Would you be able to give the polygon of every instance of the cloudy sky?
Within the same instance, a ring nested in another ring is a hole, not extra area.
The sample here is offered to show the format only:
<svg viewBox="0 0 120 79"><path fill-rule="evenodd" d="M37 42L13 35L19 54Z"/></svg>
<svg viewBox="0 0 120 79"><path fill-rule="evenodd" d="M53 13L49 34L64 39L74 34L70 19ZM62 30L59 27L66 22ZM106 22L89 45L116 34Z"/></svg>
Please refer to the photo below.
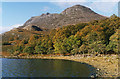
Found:
<svg viewBox="0 0 120 79"><path fill-rule="evenodd" d="M1 4L0 2L0 14L3 14L1 15L0 16L1 17L3 18L0 18L0 21L3 23L0 23L0 33L6 32L7 31L13 28L20 26L26 22L24 21L27 21L30 17L34 16L38 16L42 14L43 13L48 13L46 12L53 13L59 13L63 11L65 9L74 5L78 4L86 6L90 8L97 13L98 13L105 16L112 16L110 15L114 14L118 15L118 1L120 0L33 0L35 1L31 0L3 0ZM19 2L16 2L17 1Z"/></svg>

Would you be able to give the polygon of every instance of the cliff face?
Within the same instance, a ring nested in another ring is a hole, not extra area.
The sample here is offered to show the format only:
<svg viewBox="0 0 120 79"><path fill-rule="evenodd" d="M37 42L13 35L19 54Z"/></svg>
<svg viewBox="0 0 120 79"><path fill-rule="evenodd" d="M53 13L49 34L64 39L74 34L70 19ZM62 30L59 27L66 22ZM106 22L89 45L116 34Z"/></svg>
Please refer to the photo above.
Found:
<svg viewBox="0 0 120 79"><path fill-rule="evenodd" d="M32 17L27 21L25 22L22 28L24 29L31 30L37 30L32 27L35 26L40 29L42 30L46 29L50 29L64 26L65 25L72 24L76 24L82 22L87 22L95 20L103 19L107 17L105 17L100 15L91 10L91 9L84 6L79 5L75 5L75 6L70 7L66 9L62 12L59 14L51 14L49 13L43 14L39 16Z"/></svg>

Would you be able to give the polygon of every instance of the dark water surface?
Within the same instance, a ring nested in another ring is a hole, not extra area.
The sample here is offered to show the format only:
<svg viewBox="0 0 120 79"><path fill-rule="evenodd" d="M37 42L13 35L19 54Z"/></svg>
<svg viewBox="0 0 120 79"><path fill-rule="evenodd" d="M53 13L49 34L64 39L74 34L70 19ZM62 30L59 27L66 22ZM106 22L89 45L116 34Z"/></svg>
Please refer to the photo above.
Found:
<svg viewBox="0 0 120 79"><path fill-rule="evenodd" d="M44 59L9 59L3 58L2 61L2 76L5 77L88 77L92 74L95 73L95 69L93 67L86 64L85 64L78 62L71 61L67 60L60 60Z"/></svg>

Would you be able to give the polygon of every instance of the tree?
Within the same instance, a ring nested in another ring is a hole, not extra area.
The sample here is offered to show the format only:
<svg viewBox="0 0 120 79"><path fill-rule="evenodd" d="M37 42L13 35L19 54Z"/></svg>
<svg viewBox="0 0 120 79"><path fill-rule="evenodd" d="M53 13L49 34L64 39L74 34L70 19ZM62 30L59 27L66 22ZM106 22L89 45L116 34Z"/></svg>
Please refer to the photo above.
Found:
<svg viewBox="0 0 120 79"><path fill-rule="evenodd" d="M62 46L61 48L62 44L62 40L59 39L55 41L53 47L54 45L55 50L54 48L54 53L62 53L60 54L64 53L62 51Z"/></svg>
<svg viewBox="0 0 120 79"><path fill-rule="evenodd" d="M35 46L35 53L39 54L43 54L44 52L44 51L40 45L38 46L39 45Z"/></svg>
<svg viewBox="0 0 120 79"><path fill-rule="evenodd" d="M28 42L29 45L33 47L37 46L36 45L36 40L35 36L31 36Z"/></svg>
<svg viewBox="0 0 120 79"><path fill-rule="evenodd" d="M25 52L32 54L36 54L34 53L41 54L49 54L53 53L68 54L74 54L83 53L81 54L88 53L95 54L96 52L99 53L103 53L107 51L113 51L117 53L118 51L118 43L120 38L119 37L118 31L120 28L119 29L120 23L120 18L115 15L114 15L109 18L107 18L103 20L97 20L87 23L82 23L74 25L69 25L57 28L58 29L49 30L49 32L45 31L37 32L35 32L33 36L32 34L29 38L29 40L24 39L19 43L18 44L19 40L14 40L14 38L12 37L10 37L11 41L12 41L16 42L16 46L15 44L13 51L18 53ZM7 43L3 43L5 44L9 43L8 41ZM41 34L41 35L38 34L42 33ZM117 28L117 32L116 30Z"/></svg>
<svg viewBox="0 0 120 79"><path fill-rule="evenodd" d="M91 54L96 54L96 52L100 54L104 53L105 51L105 47L107 46L100 41L96 41L88 45L89 48L88 52L91 52Z"/></svg>
<svg viewBox="0 0 120 79"><path fill-rule="evenodd" d="M67 38L68 38L72 35L75 35L77 32L78 31L84 28L87 24L88 23L79 23L81 24L71 25L63 26L63 27L58 29L54 37L54 41L58 39L64 40L62 39Z"/></svg>
<svg viewBox="0 0 120 79"><path fill-rule="evenodd" d="M53 47L53 43L49 36L43 36L45 37L41 37L41 39L39 39L38 38L37 43L35 47L35 53L42 54L46 54L50 53L48 54L52 53L54 48Z"/></svg>
<svg viewBox="0 0 120 79"><path fill-rule="evenodd" d="M105 49L105 43L104 45L105 41L104 42L105 37L104 34L96 31L90 33L84 38L85 42L83 42L87 45L87 49L88 53L95 54L96 52L100 53L104 53L105 51L104 47Z"/></svg>
<svg viewBox="0 0 120 79"><path fill-rule="evenodd" d="M14 48L15 53L16 51L20 53L22 53L23 50L25 46L21 45L16 45Z"/></svg>
<svg viewBox="0 0 120 79"><path fill-rule="evenodd" d="M61 54L71 53L71 49L72 50L73 50L74 48L75 52L72 51L72 54L73 53L77 53L77 51L76 51L78 47L81 45L81 41L75 37L73 36L75 35L71 35L69 38L65 38L62 42L62 40L57 40L54 45L55 51L57 53L63 53Z"/></svg>
<svg viewBox="0 0 120 79"><path fill-rule="evenodd" d="M24 53L33 54L34 52L34 48L31 46L26 46L23 50Z"/></svg>
<svg viewBox="0 0 120 79"><path fill-rule="evenodd" d="M82 44L79 48L79 53L85 54L83 53L88 53L88 45Z"/></svg>
<svg viewBox="0 0 120 79"><path fill-rule="evenodd" d="M117 29L116 32L117 33L115 33L110 37L110 41L106 48L107 51L113 51L117 53L119 53L119 48L120 50L119 46L119 42L120 36L119 31L120 33L120 29Z"/></svg>
<svg viewBox="0 0 120 79"><path fill-rule="evenodd" d="M111 18L116 18L118 17L114 14L109 17Z"/></svg>

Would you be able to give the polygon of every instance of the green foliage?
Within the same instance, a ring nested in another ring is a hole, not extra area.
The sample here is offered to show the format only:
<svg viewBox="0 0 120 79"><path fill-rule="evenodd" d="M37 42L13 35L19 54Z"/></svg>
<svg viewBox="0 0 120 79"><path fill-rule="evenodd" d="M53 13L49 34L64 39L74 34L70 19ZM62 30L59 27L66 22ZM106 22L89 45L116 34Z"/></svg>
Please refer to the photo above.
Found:
<svg viewBox="0 0 120 79"><path fill-rule="evenodd" d="M64 54L82 54L86 53L93 54L100 53L98 54L105 53L107 51L113 51L117 53L118 51L118 41L120 38L117 36L119 36L118 32L120 28L119 29L120 23L120 18L114 15L109 18L107 18L103 20L96 20L92 22L86 23L82 23L74 25L70 25L64 26L61 28L54 29L49 31L49 34L45 34L47 33L45 32L44 31L42 36L36 35L32 35L29 39L26 40L24 39L19 43L15 46L14 47L14 52L20 53L25 52L23 53L36 54L51 54L55 53Z"/></svg>
<svg viewBox="0 0 120 79"><path fill-rule="evenodd" d="M72 35L74 35L78 32L76 31L79 31L87 25L87 23L82 23L74 25L63 26L62 28L58 29L55 35L53 40L61 39L62 40L65 38L67 38Z"/></svg>
<svg viewBox="0 0 120 79"><path fill-rule="evenodd" d="M23 50L24 53L33 54L34 52L34 48L31 46L26 46Z"/></svg>
<svg viewBox="0 0 120 79"><path fill-rule="evenodd" d="M104 53L105 51L105 46L106 48L105 44L104 44L100 41L96 41L88 45L89 50L87 51L90 53L95 54L96 52L100 54Z"/></svg>
<svg viewBox="0 0 120 79"><path fill-rule="evenodd" d="M39 54L47 54L50 53L48 54L52 53L53 48L53 44L52 41L49 36L45 36L41 39L38 39L37 41L37 45L35 47L35 52Z"/></svg>
<svg viewBox="0 0 120 79"><path fill-rule="evenodd" d="M89 53L88 50L89 50L88 45L84 44L83 44L79 47L78 51L80 51L78 52L84 54L85 53Z"/></svg>
<svg viewBox="0 0 120 79"><path fill-rule="evenodd" d="M22 52L25 46L20 45L22 46L18 45L15 47L14 46L14 51L18 51L20 54Z"/></svg>
<svg viewBox="0 0 120 79"><path fill-rule="evenodd" d="M120 29L117 29L115 33L110 37L110 41L106 48L107 51L113 51L117 53L118 53L120 48L119 49L119 45L120 41L119 43L120 37L120 33L119 35Z"/></svg>
<svg viewBox="0 0 120 79"><path fill-rule="evenodd" d="M62 42L62 40L58 39L54 44L53 47L54 45L55 51L54 49L55 52L53 53L63 53L64 51L62 46L61 48L62 44L61 46Z"/></svg>
<svg viewBox="0 0 120 79"><path fill-rule="evenodd" d="M43 54L45 52L44 49L45 51L44 47L43 47L39 45L40 46L35 46L35 53L39 54Z"/></svg>
<svg viewBox="0 0 120 79"><path fill-rule="evenodd" d="M81 41L72 35L73 36L68 37L70 38L65 38L63 41L59 40L56 41L54 46L56 54L57 53L63 53L63 54L67 53L71 53L71 50L78 48L81 44Z"/></svg>

